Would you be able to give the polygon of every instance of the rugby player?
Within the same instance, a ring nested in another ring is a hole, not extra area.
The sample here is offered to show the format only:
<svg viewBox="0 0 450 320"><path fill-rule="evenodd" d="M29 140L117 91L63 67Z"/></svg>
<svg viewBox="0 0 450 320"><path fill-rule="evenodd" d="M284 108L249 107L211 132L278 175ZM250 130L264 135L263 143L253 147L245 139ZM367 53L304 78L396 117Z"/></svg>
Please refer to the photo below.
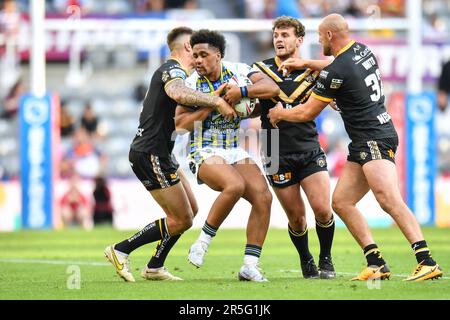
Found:
<svg viewBox="0 0 450 320"><path fill-rule="evenodd" d="M198 209L195 198L187 181L181 170L178 170L178 164L171 154L174 146L174 140L172 136L175 130L174 117L177 104L181 104L189 106L202 106L211 110L215 110L225 118L232 119L236 117L234 109L224 100L217 96L203 93L186 87L184 83L193 65L192 50L189 41L193 31L185 27L179 27L170 31L167 37L167 41L171 54L169 59L153 73L150 85L144 100L139 122L139 127L130 148L129 155L129 160L134 173L164 211L167 217L153 221L133 236L118 243L106 247L104 254L112 264L120 277L129 282L135 281L129 265L129 253L148 243L159 241L153 255L141 274L147 280L182 280L168 272L164 265L167 255L182 233L191 227L193 218Z"/></svg>
<svg viewBox="0 0 450 320"><path fill-rule="evenodd" d="M394 219L413 249L418 264L406 281L419 281L441 277L443 272L440 267L432 257L419 225L413 214L403 200L398 185L398 180L395 164L395 154L398 143L398 137L390 116L386 110L380 72L376 57L368 47L363 44L350 39L348 25L345 19L340 14L331 14L323 19L319 27L319 41L323 48L323 54L327 56L332 55L336 59L321 71L316 86L307 102L289 110L278 106L269 111L269 119L275 127L280 121L302 122L312 120L324 109L326 105L335 99L351 141L347 161L332 197L332 207L344 222L362 249L367 261L367 266L354 280L385 279L390 277L390 270L372 236L367 223L356 205L368 191L372 190L378 203Z"/></svg>
<svg viewBox="0 0 450 320"><path fill-rule="evenodd" d="M210 244L217 231L236 203L241 197L247 200L252 206L247 226L247 243L245 248L244 263L239 272L239 279L258 282L267 281L259 267L259 260L263 244L269 227L270 211L272 196L267 184L260 170L245 150L239 147L239 139L240 117L230 120L226 119L218 113L206 108L193 109L184 107L181 103L177 110L175 119L177 130L185 129L191 131L190 142L190 168L197 177L198 181L206 184L212 189L221 192L213 204L197 241L191 246L188 259L194 265L198 267L202 266L205 254L208 250ZM192 35L191 40L196 71L186 81L187 85L202 92L211 94L227 86L227 91L224 98L233 103L244 97L257 98L270 98L278 95L279 89L273 81L257 70L245 64L222 61L225 50L225 38L218 32L207 30L200 30ZM234 76L247 76L253 84L240 88L226 85L227 81ZM238 100L233 91L238 93ZM194 126L195 121L200 125Z"/></svg>
<svg viewBox="0 0 450 320"><path fill-rule="evenodd" d="M283 121L278 123L279 133L279 165L278 170L266 175L288 218L288 231L292 242L298 251L303 278L318 278L327 279L336 278L331 256L331 250L335 226L330 204L330 185L325 154L320 146L315 121L298 123ZM283 16L276 19L273 24L273 44L275 52L275 57L254 63L253 66L273 79L280 88L280 96L269 99L260 99L261 109L261 127L267 131L266 147L262 148L264 166L271 168L270 159L276 155L271 145L271 134L274 129L267 117L268 111L280 102L284 108L292 108L307 101L316 82L319 72L311 68L303 67L286 71L283 64L299 57L300 50L305 34L305 28L299 20L292 17ZM305 207L300 191L300 187L304 191L314 213L316 222L316 230L320 243L319 272L308 246L308 232ZM321 69L329 61L316 61L324 65L316 67Z"/></svg>

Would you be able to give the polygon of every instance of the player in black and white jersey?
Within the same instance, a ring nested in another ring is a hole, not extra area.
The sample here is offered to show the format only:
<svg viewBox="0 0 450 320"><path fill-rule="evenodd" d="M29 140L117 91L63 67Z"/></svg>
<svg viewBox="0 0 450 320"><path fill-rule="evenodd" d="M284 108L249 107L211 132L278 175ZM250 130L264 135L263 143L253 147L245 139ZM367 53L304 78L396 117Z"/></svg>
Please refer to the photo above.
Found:
<svg viewBox="0 0 450 320"><path fill-rule="evenodd" d="M384 105L385 100L377 60L369 48L363 44L350 40L348 25L343 17L337 14L326 16L319 27L319 40L323 47L324 55L334 55L334 61L322 70L313 93L306 103L289 110L278 107L270 110L269 117L272 124L276 125L282 120L296 122L311 121L324 109L327 104L335 100L343 119L346 130L351 140L347 162L339 179L332 198L332 207L345 223L363 250L367 261L367 266L354 280L382 279L389 278L390 271L373 239L366 221L356 205L368 191L372 190L380 206L391 215L413 248L418 264L406 281L419 281L436 278L442 276L441 268L432 258L418 222L403 200L398 187L398 181L394 158L398 143L398 137L391 119Z"/></svg>
<svg viewBox="0 0 450 320"><path fill-rule="evenodd" d="M145 97L139 121L139 127L130 148L129 159L133 171L140 181L166 213L167 217L156 220L131 237L105 249L105 255L115 268L117 273L126 281L134 282L135 280L130 270L128 255L136 249L148 243L159 241L151 259L142 272L143 278L151 280L182 280L170 274L164 266L164 262L170 250L183 232L191 227L193 218L198 209L194 196L184 175L178 168L178 164L171 154L174 146L174 140L172 136L175 131L174 117L177 104L192 106L200 106L218 110L225 118L232 119L236 117L234 109L224 100L218 96L201 93L185 86L184 81L188 76L193 66L192 49L189 42L193 31L185 27L180 27L172 30L167 37L167 41L171 54L170 58L159 68L153 74L150 85Z"/></svg>
<svg viewBox="0 0 450 320"><path fill-rule="evenodd" d="M267 117L269 110L279 103L285 108L292 108L302 103L306 102L312 91L320 71L307 67L296 68L287 73L282 66L287 60L299 58L305 32L305 28L299 20L292 17L282 16L273 21L273 44L275 52L275 57L254 63L253 66L273 79L280 88L280 93L277 97L270 99L260 99L261 109L261 127L267 131L266 147L262 148L263 161L266 171L271 171L267 177L289 220L288 227L289 235L299 254L302 273L304 278L315 278L330 279L336 277L331 257L331 250L335 226L330 204L330 185L326 157L319 143L315 120L299 123L284 121L278 123L278 154L275 154L277 149L272 144L272 134L276 131ZM302 188L313 210L316 220L316 229L320 244L319 271L309 250L308 241L308 229L306 221L306 209L299 189ZM269 160L278 157L278 169L274 171L275 162ZM326 65L328 61L316 61Z"/></svg>

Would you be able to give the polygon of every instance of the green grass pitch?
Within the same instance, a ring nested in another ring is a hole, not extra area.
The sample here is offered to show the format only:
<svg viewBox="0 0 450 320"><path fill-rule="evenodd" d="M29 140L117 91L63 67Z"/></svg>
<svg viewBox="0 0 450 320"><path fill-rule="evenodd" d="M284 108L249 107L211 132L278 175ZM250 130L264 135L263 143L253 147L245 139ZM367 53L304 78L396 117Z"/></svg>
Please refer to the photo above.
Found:
<svg viewBox="0 0 450 320"><path fill-rule="evenodd" d="M110 228L99 228L92 231L74 229L58 231L24 231L12 233L0 233L0 300L11 299L140 299L163 300L167 299L246 300L353 299L450 299L450 229L424 228L424 233L433 255L444 270L444 277L438 280L418 283L411 283L402 281L412 270L416 264L412 250L398 228L374 229L373 234L393 274L390 280L377 283L351 282L350 278L360 272L365 262L362 252L346 229L337 228L333 248L333 257L338 274L335 280L306 280L301 277L298 257L286 230L270 229L262 252L261 265L270 283L241 282L237 280L237 273L242 263L245 244L245 230L220 230L209 249L203 268L197 269L188 263L187 254L189 247L199 234L199 230L189 230L180 239L167 259L166 264L170 271L184 279L178 282L160 282L146 281L140 277L140 271L149 259L155 245L151 244L140 248L131 254L131 264L137 283L126 283L117 276L113 268L103 256L103 247L132 235L133 232L116 231ZM317 262L319 249L317 237L314 230L309 231L310 248ZM80 270L80 289L70 289L73 283L74 270Z"/></svg>

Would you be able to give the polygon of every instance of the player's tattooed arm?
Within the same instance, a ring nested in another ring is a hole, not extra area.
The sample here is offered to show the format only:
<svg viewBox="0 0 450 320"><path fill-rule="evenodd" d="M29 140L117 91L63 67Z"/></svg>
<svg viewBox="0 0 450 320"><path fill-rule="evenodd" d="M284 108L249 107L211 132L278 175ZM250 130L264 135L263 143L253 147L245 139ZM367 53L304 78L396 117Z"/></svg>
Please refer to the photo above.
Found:
<svg viewBox="0 0 450 320"><path fill-rule="evenodd" d="M219 96L222 92L225 87L225 84L218 88L214 94L212 95L200 92L187 87L182 79L172 81L165 86L165 90L168 96L174 100L181 105L188 106L207 107L213 109L217 109L225 118L229 119L234 118L237 116L234 109L223 99Z"/></svg>
<svg viewBox="0 0 450 320"><path fill-rule="evenodd" d="M165 86L165 90L168 96L174 100L178 103L182 105L189 106L193 106L215 108L219 107L219 97L212 95L206 94L199 91L194 90L190 88L185 85L183 80L181 78L172 81Z"/></svg>

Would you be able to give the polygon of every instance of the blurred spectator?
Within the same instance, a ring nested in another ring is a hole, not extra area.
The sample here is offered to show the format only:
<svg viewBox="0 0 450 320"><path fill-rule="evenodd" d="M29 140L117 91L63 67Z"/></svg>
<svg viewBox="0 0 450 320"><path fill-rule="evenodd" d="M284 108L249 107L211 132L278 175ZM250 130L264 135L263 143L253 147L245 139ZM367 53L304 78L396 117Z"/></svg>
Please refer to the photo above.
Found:
<svg viewBox="0 0 450 320"><path fill-rule="evenodd" d="M74 136L74 141L72 146L62 159L61 164L61 176L64 177L71 176L74 172L84 178L93 178L102 173L106 168L106 158L94 144L87 131L84 128L80 127L76 129Z"/></svg>
<svg viewBox="0 0 450 320"><path fill-rule="evenodd" d="M93 192L94 202L93 215L94 223L95 225L102 224L112 224L113 220L113 208L111 198L111 194L106 182L105 177L99 176L95 178L95 188Z"/></svg>
<svg viewBox="0 0 450 320"><path fill-rule="evenodd" d="M74 174L70 180L68 189L61 199L61 211L63 222L66 227L69 227L75 224L80 224L85 230L91 230L93 226L92 219L89 209L89 204L87 199L82 193L79 187L79 178Z"/></svg>
<svg viewBox="0 0 450 320"><path fill-rule="evenodd" d="M97 132L98 121L98 117L95 114L91 104L89 103L90 102L86 103L85 108L81 117L81 127L85 129L91 136L95 135Z"/></svg>
<svg viewBox="0 0 450 320"><path fill-rule="evenodd" d="M450 60L446 63L445 63L442 69L438 84L438 105L440 110L443 111L447 108L448 104L448 97L450 94Z"/></svg>
<svg viewBox="0 0 450 320"><path fill-rule="evenodd" d="M197 5L196 0L165 0L164 9L196 9L197 7Z"/></svg>
<svg viewBox="0 0 450 320"><path fill-rule="evenodd" d="M164 0L135 0L134 3L134 7L136 11L140 13L144 13L150 11L162 11L164 10L165 2Z"/></svg>
<svg viewBox="0 0 450 320"><path fill-rule="evenodd" d="M358 4L358 1L354 0L351 0L349 4L344 10L343 15L345 16L349 16L357 18L363 17L364 14Z"/></svg>
<svg viewBox="0 0 450 320"><path fill-rule="evenodd" d="M67 137L71 136L74 132L75 128L75 120L74 118L67 109L66 103L65 101L61 101L60 110L60 132L62 137Z"/></svg>
<svg viewBox="0 0 450 320"><path fill-rule="evenodd" d="M3 110L0 110L0 118L9 119L13 118L16 116L19 109L20 98L24 92L24 87L23 82L21 78L19 78L14 85L13 85L4 99L3 104Z"/></svg>
<svg viewBox="0 0 450 320"><path fill-rule="evenodd" d="M6 37L13 37L17 36L19 30L20 24L20 12L16 5L15 0L5 0L0 2L0 34L2 34Z"/></svg>

